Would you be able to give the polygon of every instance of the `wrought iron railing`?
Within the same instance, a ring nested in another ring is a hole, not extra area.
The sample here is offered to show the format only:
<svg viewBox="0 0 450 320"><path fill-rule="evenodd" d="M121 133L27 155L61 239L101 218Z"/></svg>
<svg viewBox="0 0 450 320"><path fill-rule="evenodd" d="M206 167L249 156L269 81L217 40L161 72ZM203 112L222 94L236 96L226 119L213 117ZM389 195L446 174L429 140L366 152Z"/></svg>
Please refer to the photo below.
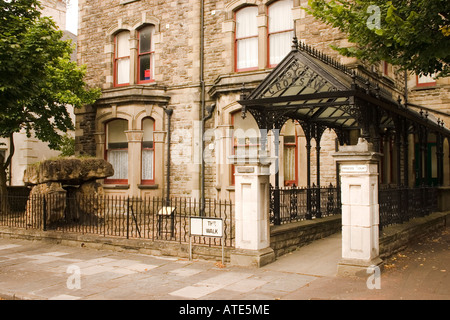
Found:
<svg viewBox="0 0 450 320"><path fill-rule="evenodd" d="M380 218L379 225L381 229L390 225L401 224L408 221L413 218L426 216L437 210L438 204L437 187L428 186L416 187L412 188L401 186L382 185L379 189L379 197L378 195Z"/></svg>
<svg viewBox="0 0 450 320"><path fill-rule="evenodd" d="M297 186L277 188L272 186L270 188L270 223L277 225L304 220L309 220L319 218L336 214L340 214L341 210L340 194L339 189L330 184L329 186L319 188L314 185L310 188Z"/></svg>
<svg viewBox="0 0 450 320"><path fill-rule="evenodd" d="M205 199L204 211L200 213L200 203L197 199L185 198L172 198L168 201L158 197L149 198L109 196L67 196L63 194L50 194L45 196L41 195L22 196L12 195L0 198L0 225L13 227L75 233L90 234L106 237L118 237L122 238L172 241L182 243L189 243L189 218L199 216L213 218L222 218L224 226L224 245L228 247L234 247L234 206L230 201ZM222 246L222 238L196 236L191 238L192 243L213 246Z"/></svg>

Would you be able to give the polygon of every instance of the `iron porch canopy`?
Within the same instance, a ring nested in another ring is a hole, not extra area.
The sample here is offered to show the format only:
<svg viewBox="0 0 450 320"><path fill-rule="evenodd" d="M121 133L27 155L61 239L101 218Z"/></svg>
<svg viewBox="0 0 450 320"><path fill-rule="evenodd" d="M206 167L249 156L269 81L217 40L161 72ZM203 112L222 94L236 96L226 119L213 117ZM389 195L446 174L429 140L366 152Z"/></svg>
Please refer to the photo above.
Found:
<svg viewBox="0 0 450 320"><path fill-rule="evenodd" d="M433 120L423 114L407 108L401 104L400 98L396 101L392 96L393 90L376 80L365 77L341 64L322 53L294 39L292 50L261 84L248 95L242 95L240 101L244 118L247 111L251 113L261 129L280 129L287 120L292 119L304 124L334 129L337 133L354 129L361 129L363 137L371 139L381 130L393 129L406 119L410 125L425 127L431 132L439 133L446 137L450 137L450 131L443 127L443 122Z"/></svg>

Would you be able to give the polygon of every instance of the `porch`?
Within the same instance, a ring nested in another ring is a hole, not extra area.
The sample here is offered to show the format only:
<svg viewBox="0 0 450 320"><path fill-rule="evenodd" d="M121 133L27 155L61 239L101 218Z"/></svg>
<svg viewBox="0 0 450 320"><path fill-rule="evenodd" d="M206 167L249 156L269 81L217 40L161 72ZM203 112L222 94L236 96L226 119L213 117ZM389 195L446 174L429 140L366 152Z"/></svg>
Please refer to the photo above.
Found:
<svg viewBox="0 0 450 320"><path fill-rule="evenodd" d="M310 47L294 39L291 52L258 87L250 91L243 88L240 103L242 107L242 118L253 117L260 130L260 149L257 154L234 156L236 189L236 247L242 251L236 259L259 265L274 261L269 248L272 244L265 221L265 195L270 194L269 216L275 228L291 221L312 220L342 212L342 253L341 268L351 273L380 263L380 231L391 225L408 222L412 219L429 215L438 207L435 186L443 186L445 173L444 155L450 132L440 119L432 119L427 113L415 111L407 107L407 100L402 104L401 91L391 85L385 83L360 66L350 69ZM281 188L279 176L279 141L280 131L289 120L297 122L303 129L306 142L306 188ZM332 129L337 135L335 153L331 155L335 159L336 187L322 188L321 183L321 140L326 129ZM312 161L312 139L316 146L315 165ZM313 164L315 168L316 185L312 183ZM274 174L275 185L269 188L268 184ZM250 203L255 205L251 212L247 212ZM267 148L267 142L272 140L273 148ZM436 143L430 147L430 140Z"/></svg>

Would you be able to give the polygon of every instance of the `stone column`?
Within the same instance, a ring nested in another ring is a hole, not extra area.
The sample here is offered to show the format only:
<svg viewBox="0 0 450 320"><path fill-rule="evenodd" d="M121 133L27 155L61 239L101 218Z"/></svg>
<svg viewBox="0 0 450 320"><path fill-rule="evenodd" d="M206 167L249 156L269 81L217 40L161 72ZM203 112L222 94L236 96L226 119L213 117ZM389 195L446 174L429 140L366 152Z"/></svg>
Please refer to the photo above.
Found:
<svg viewBox="0 0 450 320"><path fill-rule="evenodd" d="M105 132L95 132L94 135L96 143L96 157L102 159L105 157L105 151L106 145L105 147L106 140L106 136Z"/></svg>
<svg viewBox="0 0 450 320"><path fill-rule="evenodd" d="M236 239L235 250L231 255L231 264L235 265L244 266L260 267L272 262L275 260L275 255L273 250L270 246L269 203L269 186L270 166L274 159L266 157L261 157L253 159L246 158L232 157L233 162L235 166L235 227Z"/></svg>
<svg viewBox="0 0 450 320"><path fill-rule="evenodd" d="M267 24L268 18L266 13L262 13L264 14L259 14L257 17L258 35L258 44L260 48L267 48L268 44L267 34L268 30L268 28ZM268 56L266 50L259 50L258 55L258 65L259 69L264 69L267 67L268 63Z"/></svg>
<svg viewBox="0 0 450 320"><path fill-rule="evenodd" d="M380 266L382 262L379 256L379 216L378 193L378 165L381 154L374 152L373 146L361 138L356 146L341 146L338 152L333 155L340 167L342 214L342 259L338 265L338 275L363 276L367 276L367 268L371 266Z"/></svg>
<svg viewBox="0 0 450 320"><path fill-rule="evenodd" d="M138 186L141 181L141 162L142 157L141 150L143 134L143 130L130 130L125 132L127 136L128 144L128 182L130 186L129 191L129 195L138 195L140 191L139 192Z"/></svg>
<svg viewBox="0 0 450 320"><path fill-rule="evenodd" d="M130 37L129 41L130 45L130 75L129 84L132 85L136 84L137 80L137 70L138 50L138 44L137 31L134 31L130 32Z"/></svg>

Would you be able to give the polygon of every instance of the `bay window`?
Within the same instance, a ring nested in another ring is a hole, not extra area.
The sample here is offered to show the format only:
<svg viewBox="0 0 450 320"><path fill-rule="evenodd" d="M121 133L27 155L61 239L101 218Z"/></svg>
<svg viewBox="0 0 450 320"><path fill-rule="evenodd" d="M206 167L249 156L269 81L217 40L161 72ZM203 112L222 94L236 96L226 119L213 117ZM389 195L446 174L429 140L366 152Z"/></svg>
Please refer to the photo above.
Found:
<svg viewBox="0 0 450 320"><path fill-rule="evenodd" d="M153 136L155 123L153 119L149 118L145 118L142 123L143 129L142 154L142 164L141 168L142 174L141 181L142 179L142 184L154 184L154 141Z"/></svg>
<svg viewBox="0 0 450 320"><path fill-rule="evenodd" d="M125 132L128 130L128 121L121 119L117 119L111 121L106 124L106 159L113 167L114 171L114 175L105 180L107 183L126 184L128 183L128 140Z"/></svg>

